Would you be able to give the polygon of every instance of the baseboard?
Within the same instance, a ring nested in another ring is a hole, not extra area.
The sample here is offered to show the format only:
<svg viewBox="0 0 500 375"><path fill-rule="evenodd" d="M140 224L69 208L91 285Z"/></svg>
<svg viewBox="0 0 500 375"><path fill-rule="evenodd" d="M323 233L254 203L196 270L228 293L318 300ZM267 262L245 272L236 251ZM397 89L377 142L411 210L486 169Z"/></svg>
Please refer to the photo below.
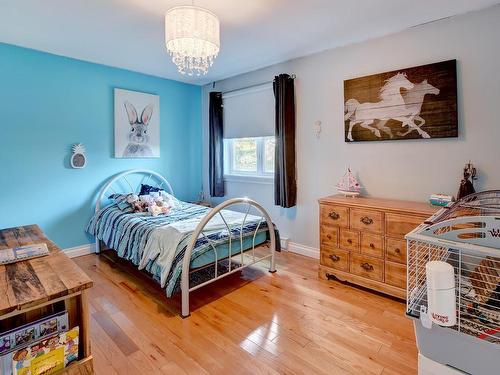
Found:
<svg viewBox="0 0 500 375"><path fill-rule="evenodd" d="M298 254L316 259L320 259L320 253L319 249L312 247L292 242L288 242L287 251Z"/></svg>
<svg viewBox="0 0 500 375"><path fill-rule="evenodd" d="M95 253L95 244L93 243L88 243L90 244L86 244L70 248L64 249L63 251L71 258L78 257Z"/></svg>
<svg viewBox="0 0 500 375"><path fill-rule="evenodd" d="M320 254L319 249L312 247L292 242L291 242L286 238L281 240L281 249L294 253L309 257L316 259L319 259ZM64 249L64 252L71 258L78 257L95 253L95 244L91 243L92 244L86 244L70 248Z"/></svg>

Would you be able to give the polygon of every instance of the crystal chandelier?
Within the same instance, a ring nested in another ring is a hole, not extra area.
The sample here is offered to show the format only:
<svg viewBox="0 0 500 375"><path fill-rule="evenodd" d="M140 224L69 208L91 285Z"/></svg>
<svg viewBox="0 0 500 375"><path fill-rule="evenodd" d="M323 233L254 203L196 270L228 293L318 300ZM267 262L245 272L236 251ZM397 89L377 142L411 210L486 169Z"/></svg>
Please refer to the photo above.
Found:
<svg viewBox="0 0 500 375"><path fill-rule="evenodd" d="M177 66L179 73L190 75L203 75L207 73L209 68L218 54L220 48L219 21L217 17L211 12L205 9L194 6L180 6L169 9L165 16L165 27L166 47L172 58L173 63Z"/></svg>

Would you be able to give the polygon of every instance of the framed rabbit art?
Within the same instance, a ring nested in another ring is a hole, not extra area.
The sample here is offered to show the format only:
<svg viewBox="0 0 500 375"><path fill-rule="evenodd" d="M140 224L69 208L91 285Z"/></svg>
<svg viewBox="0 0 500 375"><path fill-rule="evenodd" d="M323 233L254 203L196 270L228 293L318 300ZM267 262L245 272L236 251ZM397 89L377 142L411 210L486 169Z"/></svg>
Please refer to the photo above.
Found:
<svg viewBox="0 0 500 375"><path fill-rule="evenodd" d="M115 158L147 158L160 156L160 129L159 96L150 94L120 89L114 89L115 138Z"/></svg>

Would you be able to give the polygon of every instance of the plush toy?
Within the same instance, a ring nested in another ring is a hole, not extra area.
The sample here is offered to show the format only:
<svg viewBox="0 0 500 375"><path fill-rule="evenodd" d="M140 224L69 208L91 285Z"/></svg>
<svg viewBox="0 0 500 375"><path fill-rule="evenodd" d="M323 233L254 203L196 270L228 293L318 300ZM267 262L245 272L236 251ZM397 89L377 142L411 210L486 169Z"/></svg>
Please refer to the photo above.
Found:
<svg viewBox="0 0 500 375"><path fill-rule="evenodd" d="M129 194L126 199L128 203L132 204L134 202L140 199L139 198L136 194Z"/></svg>
<svg viewBox="0 0 500 375"><path fill-rule="evenodd" d="M152 214L151 215L156 217L157 216L161 214L168 214L170 210L170 207L166 206L161 206L156 203L148 207L148 211Z"/></svg>
<svg viewBox="0 0 500 375"><path fill-rule="evenodd" d="M164 201L163 197L160 195L153 197L152 203L148 206L148 210L151 214L153 216L157 216L160 214L168 214L170 211L171 207L168 203Z"/></svg>
<svg viewBox="0 0 500 375"><path fill-rule="evenodd" d="M133 209L134 213L143 212L147 212L148 210L148 206L147 202L143 199L140 199L140 197L134 194L131 194L127 196L127 201L131 206Z"/></svg>
<svg viewBox="0 0 500 375"><path fill-rule="evenodd" d="M130 204L134 211L134 213L143 212L149 212L153 216L157 216L161 214L168 214L170 211L171 205L164 201L164 197L157 193L156 194L144 195L138 196L134 194L130 194L127 198L127 202Z"/></svg>

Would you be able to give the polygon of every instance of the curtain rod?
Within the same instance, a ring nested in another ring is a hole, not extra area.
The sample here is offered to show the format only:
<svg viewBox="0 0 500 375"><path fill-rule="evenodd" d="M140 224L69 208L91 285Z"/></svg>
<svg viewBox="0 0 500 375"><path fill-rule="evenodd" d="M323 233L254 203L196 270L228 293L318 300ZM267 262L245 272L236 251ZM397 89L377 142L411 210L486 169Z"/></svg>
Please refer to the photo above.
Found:
<svg viewBox="0 0 500 375"><path fill-rule="evenodd" d="M270 81L266 81L259 83L246 86L235 89L233 89L225 91L222 92L223 95L235 92L252 88L268 84L274 82L274 80L268 80ZM297 78L295 74L292 74L289 76L293 79ZM215 81L213 84L213 87L215 87Z"/></svg>

